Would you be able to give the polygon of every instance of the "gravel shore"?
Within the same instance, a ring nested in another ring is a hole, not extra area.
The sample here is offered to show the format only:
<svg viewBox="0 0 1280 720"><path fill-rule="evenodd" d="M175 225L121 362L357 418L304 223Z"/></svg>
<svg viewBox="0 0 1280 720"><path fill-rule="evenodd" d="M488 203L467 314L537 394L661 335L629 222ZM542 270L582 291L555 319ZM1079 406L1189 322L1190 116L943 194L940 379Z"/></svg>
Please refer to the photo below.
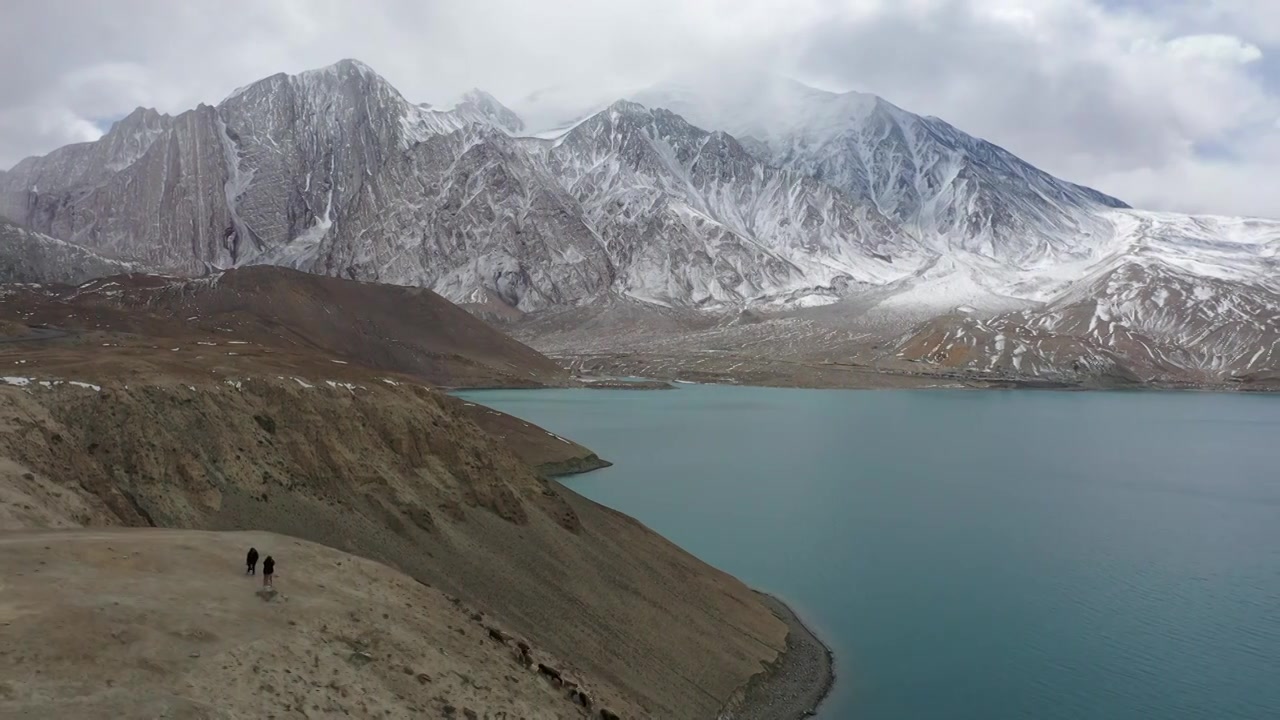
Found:
<svg viewBox="0 0 1280 720"><path fill-rule="evenodd" d="M817 707L829 692L834 682L832 655L829 649L795 614L786 604L771 595L759 593L760 598L777 616L788 624L789 632L786 641L786 650L768 671L757 676L746 689L744 697L736 710L722 715L720 720L789 720L808 717L815 714Z"/></svg>

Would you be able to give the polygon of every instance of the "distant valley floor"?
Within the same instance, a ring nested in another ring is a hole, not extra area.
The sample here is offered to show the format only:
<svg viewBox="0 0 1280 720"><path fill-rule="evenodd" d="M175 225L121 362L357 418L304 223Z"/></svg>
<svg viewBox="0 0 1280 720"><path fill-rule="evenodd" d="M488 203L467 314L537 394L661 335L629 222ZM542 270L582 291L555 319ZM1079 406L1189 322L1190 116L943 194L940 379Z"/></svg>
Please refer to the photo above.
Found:
<svg viewBox="0 0 1280 720"><path fill-rule="evenodd" d="M1182 355L1174 339L1161 342L1136 332L1115 328L1103 339L1014 325L1021 315L925 310L915 312L860 306L854 302L818 308L769 313L753 311L717 314L667 308L620 300L608 305L534 316L500 327L580 377L638 377L670 382L690 382L802 388L897 389L958 388L1134 389L1143 388L1235 391L1280 391L1280 369L1268 369L1265 365L1238 372ZM1126 340L1111 348L1105 341ZM1132 345L1143 351L1140 360Z"/></svg>

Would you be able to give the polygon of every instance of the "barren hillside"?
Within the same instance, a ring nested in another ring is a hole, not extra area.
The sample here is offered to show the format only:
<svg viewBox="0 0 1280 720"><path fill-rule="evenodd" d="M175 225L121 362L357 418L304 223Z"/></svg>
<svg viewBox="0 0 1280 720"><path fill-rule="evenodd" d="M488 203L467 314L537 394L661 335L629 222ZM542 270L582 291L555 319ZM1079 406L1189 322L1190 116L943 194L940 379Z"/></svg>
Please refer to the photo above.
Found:
<svg viewBox="0 0 1280 720"><path fill-rule="evenodd" d="M469 718L474 717L579 718L587 713L585 705L629 716L636 710L608 686L585 684L573 675L560 684L538 670L539 663L555 669L564 665L537 646L522 654L521 640L461 602L386 566L308 542L263 532L225 533L140 529L80 531L32 531L0 533L0 571L5 579L0 621L0 716L74 720L165 717L198 720L285 717ZM259 594L260 578L244 575L243 556L251 545L278 560L274 594Z"/></svg>
<svg viewBox="0 0 1280 720"><path fill-rule="evenodd" d="M539 477L467 419L462 403L422 386L341 364L321 375L319 362L290 372L267 364L253 372L244 356L222 356L212 372L184 350L87 348L82 364L26 365L0 387L0 517L8 527L129 525L220 530L260 529L289 534L386 563L471 605L566 664L561 670L634 703L642 717L713 718L730 697L785 647L786 626L742 583L702 563L637 523ZM104 370L140 365L147 369L120 380Z"/></svg>
<svg viewBox="0 0 1280 720"><path fill-rule="evenodd" d="M162 344L157 337L221 345L233 344L306 354L319 353L368 367L412 374L440 386L532 386L565 384L568 376L555 363L428 290L350 281L266 266L237 269L194 280L138 274L100 278L75 287L26 285L0 287L0 319L47 325L78 333L94 331L143 336L146 348Z"/></svg>

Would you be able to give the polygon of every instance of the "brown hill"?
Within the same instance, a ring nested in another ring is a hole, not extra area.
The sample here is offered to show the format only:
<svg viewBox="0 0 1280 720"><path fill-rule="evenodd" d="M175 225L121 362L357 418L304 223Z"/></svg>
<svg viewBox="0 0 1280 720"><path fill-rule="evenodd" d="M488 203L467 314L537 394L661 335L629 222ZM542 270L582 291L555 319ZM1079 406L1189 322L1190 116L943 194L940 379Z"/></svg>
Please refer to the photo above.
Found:
<svg viewBox="0 0 1280 720"><path fill-rule="evenodd" d="M360 368L278 352L255 357L201 354L192 349L92 346L87 341L76 364L74 347L62 348L61 365L29 364L0 388L0 515L9 527L119 525L226 530L259 529L293 535L386 563L476 608L563 665L556 668L603 697L614 697L622 717L712 718L786 646L787 627L743 584L694 558L624 515L603 508L536 474L468 420L461 402L424 387Z"/></svg>
<svg viewBox="0 0 1280 720"><path fill-rule="evenodd" d="M247 344L273 350L323 354L371 368L405 373L448 387L563 385L568 376L551 360L493 328L429 290L344 280L270 266L238 268L194 280L136 274L95 279L77 287L9 287L0 306L0 318L47 325L76 332L92 331L144 336L146 347L160 344L155 339Z"/></svg>
<svg viewBox="0 0 1280 720"><path fill-rule="evenodd" d="M210 374L268 372L285 377L300 372L334 378L346 364L391 371L446 387L529 387L570 384L571 379L556 363L505 335L428 290L349 281L274 267L240 268L197 280L137 274L96 279L78 286L0 285L0 350L7 346L27 362L55 370L65 367L81 376L123 380L147 378L152 372L202 378ZM506 446L542 472L553 475L593 469L607 464L587 449L518 420L492 412L472 412L471 421L507 440ZM83 353L84 347L111 347L112 353ZM157 354L163 348L181 356Z"/></svg>

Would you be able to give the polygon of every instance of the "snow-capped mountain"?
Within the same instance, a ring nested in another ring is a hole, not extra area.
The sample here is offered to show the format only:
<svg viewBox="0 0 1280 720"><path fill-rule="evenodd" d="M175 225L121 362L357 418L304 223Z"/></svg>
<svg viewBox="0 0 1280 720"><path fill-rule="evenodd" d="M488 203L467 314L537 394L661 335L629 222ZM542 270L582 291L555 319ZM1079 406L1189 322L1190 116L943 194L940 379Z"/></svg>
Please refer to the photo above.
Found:
<svg viewBox="0 0 1280 720"><path fill-rule="evenodd" d="M1210 217L1189 218L1184 216L1128 211L1113 218L1128 240L1126 247L1040 307L987 318L951 315L933 320L909 334L898 345L899 357L1007 376L1026 375L1065 379L1101 374L1124 375L1138 382L1173 377L1208 382L1217 378L1242 376L1280 367L1280 222Z"/></svg>
<svg viewBox="0 0 1280 720"><path fill-rule="evenodd" d="M484 121L495 126L514 123L487 94L471 93L449 111L414 106L367 66L351 60L293 76L278 74L237 90L216 107L203 105L174 117L141 108L120 121L99 141L68 146L43 157L26 159L0 178L0 214L39 231L121 258L136 260L161 269L184 272L243 264L268 255L296 256L319 241L343 209L387 162L423 140Z"/></svg>
<svg viewBox="0 0 1280 720"><path fill-rule="evenodd" d="M723 130L741 139L768 163L808 175L875 207L940 254L970 254L992 258L1020 267L1031 267L1089 255L1109 228L1095 216L1098 209L1124 207L1124 203L1096 191L1059 180L1023 162L1000 147L968 135L939 119L911 114L878 97L859 93L830 94L780 77L723 80L703 85L664 84L638 93L635 99L649 106L667 108L700 126Z"/></svg>
<svg viewBox="0 0 1280 720"><path fill-rule="evenodd" d="M672 113L654 113L632 103L617 103L552 141L516 137L522 121L490 96L474 90L448 111L411 103L369 68L353 60L293 76L279 74L239 89L219 104L171 117L140 110L118 123L103 139L23 162L0 181L0 209L17 221L108 255L184 274L251 263L279 264L348 277L430 287L457 301L502 303L523 311L587 301L607 291L677 305L721 306L746 302L827 302L855 283L877 283L912 272L914 243L882 214L803 174L779 170L747 153L733 137L696 128Z"/></svg>
<svg viewBox="0 0 1280 720"><path fill-rule="evenodd" d="M610 289L613 278L612 262L585 219L582 208L520 143L495 128L472 125L452 132L427 137L385 164L376 176L361 185L358 193L333 214L337 219L315 243L294 243L283 248L291 255L268 258L304 269L353 278L429 287L456 302L494 303L525 311L586 301Z"/></svg>
<svg viewBox="0 0 1280 720"><path fill-rule="evenodd" d="M26 229L0 218L0 283L45 283L78 284L90 279L111 275L133 272L142 269L131 264L105 258L79 246Z"/></svg>
<svg viewBox="0 0 1280 720"><path fill-rule="evenodd" d="M479 89L444 107L410 101L366 65L348 60L318 70L266 78L238 90L219 103L171 116L139 108L96 142L71 145L0 173L0 216L88 252L82 257L184 275L249 264L274 264L356 279L424 287L504 315L608 303L619 296L679 309L735 311L743 307L794 310L849 301L894 310L896 349L905 358L978 370L1030 374L1112 372L1143 378L1180 373L1223 376L1276 365L1278 223L1141 213L1102 193L1058 179L936 118L916 116L872 95L830 93L775 79L658 86L543 132Z"/></svg>
<svg viewBox="0 0 1280 720"><path fill-rule="evenodd" d="M554 141L537 143L531 147L584 209L584 219L601 241L616 270L615 292L663 304L721 307L756 302L834 298L845 293L851 284L878 284L913 271L914 241L873 207L854 202L836 190L805 175L769 166L747 152L732 135L699 129L673 113L621 100L582 122Z"/></svg>

